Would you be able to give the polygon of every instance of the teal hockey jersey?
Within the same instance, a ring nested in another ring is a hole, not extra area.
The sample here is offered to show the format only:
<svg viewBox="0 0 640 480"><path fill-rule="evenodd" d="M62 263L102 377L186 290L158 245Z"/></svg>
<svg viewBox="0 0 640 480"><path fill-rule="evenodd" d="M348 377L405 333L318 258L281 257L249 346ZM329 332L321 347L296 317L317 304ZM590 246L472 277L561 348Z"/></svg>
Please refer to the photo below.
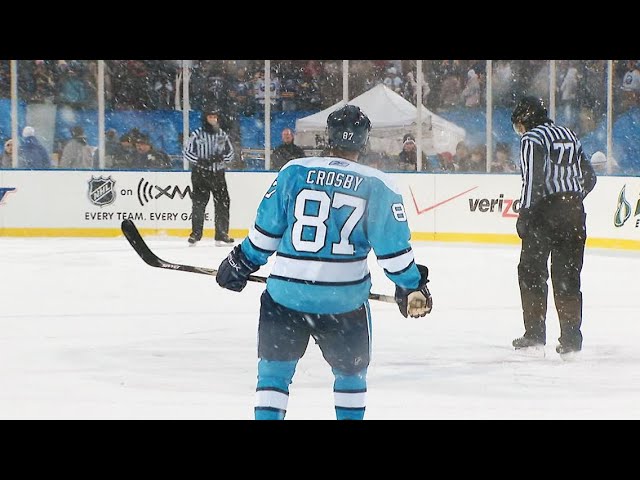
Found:
<svg viewBox="0 0 640 480"><path fill-rule="evenodd" d="M259 204L255 222L240 246L248 259L257 265L265 265L271 255L276 254L266 287L273 299L284 306L298 311L321 314L344 313L360 307L368 298L371 287L371 277L367 259L372 248L386 276L397 285L410 289L417 288L420 278L410 241L410 231L401 193L391 176L377 169L337 157L308 157L290 161L281 170Z"/></svg>

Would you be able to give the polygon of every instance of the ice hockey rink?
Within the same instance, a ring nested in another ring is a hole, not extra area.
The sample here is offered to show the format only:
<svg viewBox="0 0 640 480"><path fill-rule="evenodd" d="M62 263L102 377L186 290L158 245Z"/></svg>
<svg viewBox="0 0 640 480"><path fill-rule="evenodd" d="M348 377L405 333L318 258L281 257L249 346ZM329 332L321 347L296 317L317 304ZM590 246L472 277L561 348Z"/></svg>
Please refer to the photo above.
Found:
<svg viewBox="0 0 640 480"><path fill-rule="evenodd" d="M0 265L3 280L0 297L0 419L252 419L256 374L256 333L260 295L265 285L250 282L241 294L221 289L212 276L154 268L143 263L124 238L8 238L0 238ZM640 419L640 297L638 286L640 259L637 252L587 248L582 280L584 300L583 351L572 361L563 361L554 351L559 329L551 295L547 327L548 335L545 357L526 357L511 349L511 340L523 333L516 269L519 255L519 246L413 242L417 261L429 266L434 307L432 314L420 319L402 318L395 304L373 301L373 354L369 372L366 419ZM291 384L287 419L334 420L331 372L312 340ZM216 268L230 247L214 247L211 238L190 249L183 238L146 237L148 244L161 258L173 262ZM393 294L393 286L372 257L370 263L375 292ZM255 274L268 275L270 263Z"/></svg>

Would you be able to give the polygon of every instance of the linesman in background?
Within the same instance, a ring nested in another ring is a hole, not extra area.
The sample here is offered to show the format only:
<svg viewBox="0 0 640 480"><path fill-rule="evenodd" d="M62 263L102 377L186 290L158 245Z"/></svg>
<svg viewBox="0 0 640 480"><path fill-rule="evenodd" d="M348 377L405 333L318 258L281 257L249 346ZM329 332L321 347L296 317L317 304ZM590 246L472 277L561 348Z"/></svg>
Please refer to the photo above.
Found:
<svg viewBox="0 0 640 480"><path fill-rule="evenodd" d="M523 336L513 340L512 345L516 350L530 347L543 348L546 343L546 321L548 286L548 261L551 256L551 277L555 304L560 324L560 336L556 351L562 357L582 350L583 337L581 330L583 300L581 290L581 276L586 238L586 216L582 200L593 190L597 180L592 165L585 155L580 141L571 129L556 124L549 118L543 101L535 97L526 96L519 101L513 111L511 118L514 130L520 137L520 155L522 182L521 204L516 227L522 242L518 273L525 332Z"/></svg>
<svg viewBox="0 0 640 480"><path fill-rule="evenodd" d="M192 196L192 230L187 242L192 246L202 239L206 207L211 194L213 196L214 212L215 242L216 246L223 246L233 244L235 240L228 235L229 221L230 199L225 174L226 167L234 159L234 149L228 135L219 125L220 113L215 109L203 110L202 126L192 132L184 149L184 154L191 166Z"/></svg>

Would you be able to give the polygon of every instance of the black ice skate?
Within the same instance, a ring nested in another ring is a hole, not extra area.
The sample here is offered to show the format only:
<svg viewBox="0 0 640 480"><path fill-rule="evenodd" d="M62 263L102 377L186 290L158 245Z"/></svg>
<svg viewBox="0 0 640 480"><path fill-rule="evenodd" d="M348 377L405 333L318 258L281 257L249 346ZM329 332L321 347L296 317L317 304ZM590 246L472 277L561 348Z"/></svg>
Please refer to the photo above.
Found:
<svg viewBox="0 0 640 480"><path fill-rule="evenodd" d="M581 350L581 346L570 344L565 344L559 343L556 347L556 351L560 356L564 360L570 360L578 356L578 354Z"/></svg>
<svg viewBox="0 0 640 480"><path fill-rule="evenodd" d="M541 357L545 357L545 341L539 338L524 335L513 340L512 345L518 352L528 356Z"/></svg>
<svg viewBox="0 0 640 480"><path fill-rule="evenodd" d="M215 240L215 245L219 247L224 246L228 246L233 244L235 240L227 235L227 234L219 236Z"/></svg>
<svg viewBox="0 0 640 480"><path fill-rule="evenodd" d="M531 337L525 335L517 338L512 341L512 345L516 350L525 348L536 347L545 347L545 342L539 338Z"/></svg>
<svg viewBox="0 0 640 480"><path fill-rule="evenodd" d="M189 246L195 246L200 239L197 236L193 234L191 234L188 239Z"/></svg>

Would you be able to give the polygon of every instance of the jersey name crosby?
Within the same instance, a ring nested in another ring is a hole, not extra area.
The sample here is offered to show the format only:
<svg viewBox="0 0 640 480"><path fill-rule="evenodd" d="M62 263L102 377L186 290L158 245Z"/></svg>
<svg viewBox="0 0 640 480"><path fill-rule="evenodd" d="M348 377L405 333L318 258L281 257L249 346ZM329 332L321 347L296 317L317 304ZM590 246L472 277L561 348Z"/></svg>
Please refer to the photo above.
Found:
<svg viewBox="0 0 640 480"><path fill-rule="evenodd" d="M355 193L364 179L359 176L340 172L319 170L312 169L307 172L306 181L307 184L312 184L324 186L331 186L353 190Z"/></svg>
<svg viewBox="0 0 640 480"><path fill-rule="evenodd" d="M420 279L409 240L411 235L404 210L402 192L389 175L372 167L336 157L305 157L292 160L283 166L258 206L255 221L241 247L248 259L255 265L265 265L271 255L275 256L266 284L267 290L274 300L290 309L312 313L344 313L361 307L367 300L372 283L368 263L368 258L372 248L387 277L405 288L415 288Z"/></svg>

